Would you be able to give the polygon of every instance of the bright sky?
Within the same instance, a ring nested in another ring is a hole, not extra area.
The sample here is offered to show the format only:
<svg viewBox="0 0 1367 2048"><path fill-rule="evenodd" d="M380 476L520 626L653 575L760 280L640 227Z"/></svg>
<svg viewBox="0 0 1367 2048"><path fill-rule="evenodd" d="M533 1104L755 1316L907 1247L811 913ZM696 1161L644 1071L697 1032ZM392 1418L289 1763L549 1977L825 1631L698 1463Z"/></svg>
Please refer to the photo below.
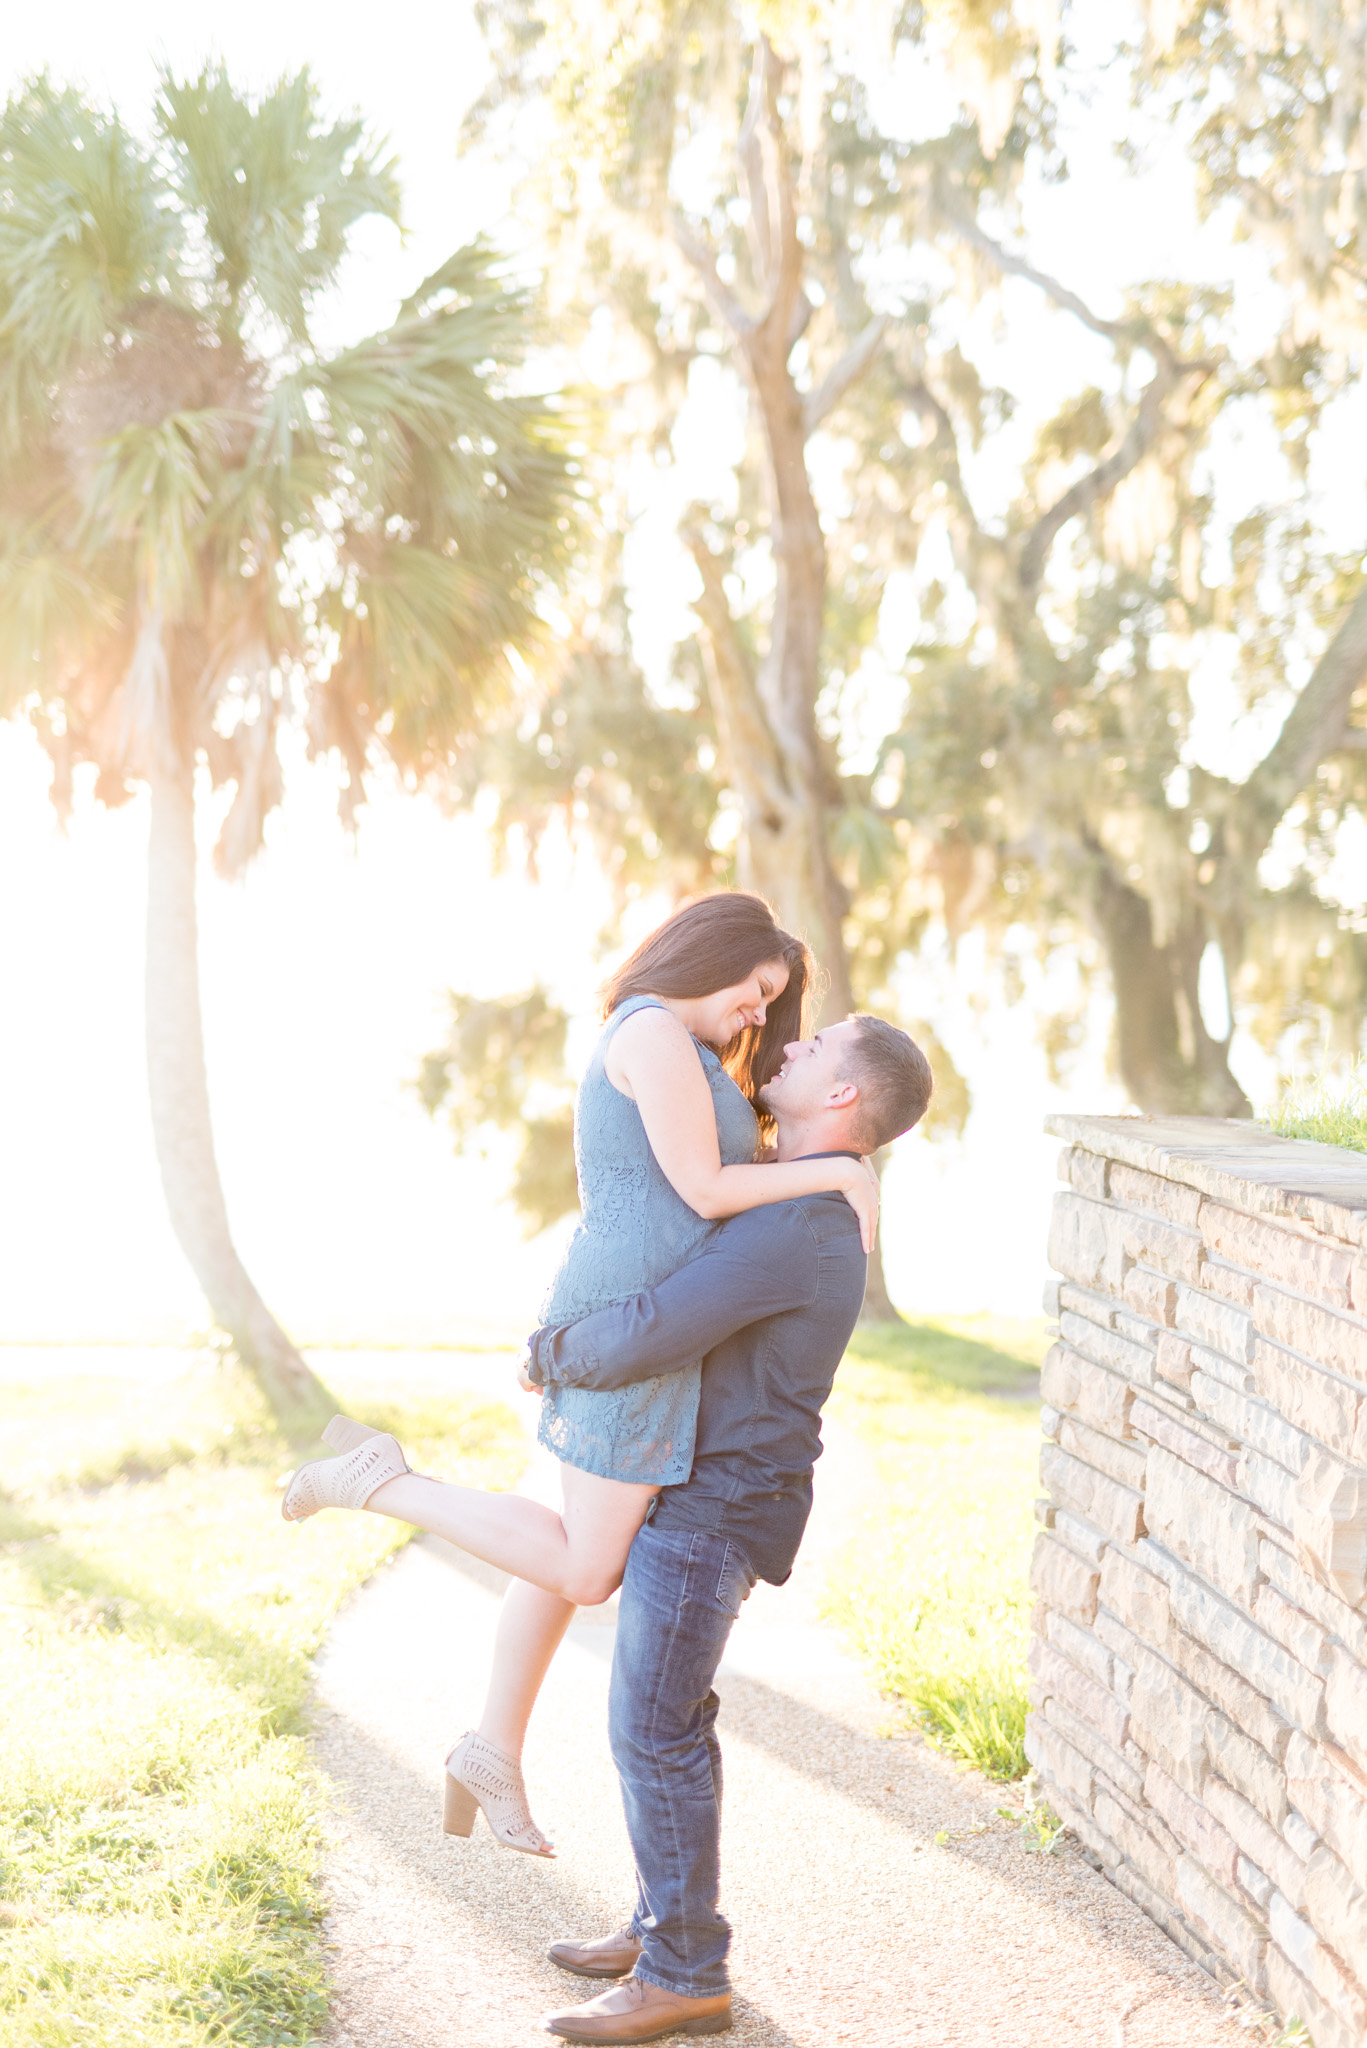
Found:
<svg viewBox="0 0 1367 2048"><path fill-rule="evenodd" d="M221 1164L239 1247L266 1297L303 1340L410 1343L526 1330L565 1233L527 1245L499 1196L501 1167L455 1157L406 1087L420 1056L440 1036L443 988L501 992L540 977L587 1014L598 973L591 952L606 906L591 876L491 880L478 827L442 816L432 803L379 788L354 851L337 829L325 775L298 762L266 853L242 885L201 882L202 951L208 1058ZM146 817L141 801L110 815L85 802L64 838L45 804L45 761L25 731L0 727L0 1340L172 1336L204 1324L204 1310L165 1220L148 1128L141 1045L142 904ZM408 240L379 228L365 238L344 279L336 339L375 327L416 280L503 208L500 181L456 163L456 129L484 65L468 7L393 1L382 13L297 0L243 0L230 11L161 0L127 0L118 8L53 0L44 9L10 10L0 80L8 90L34 68L83 81L137 124L150 102L158 57L186 70L219 51L239 80L257 85L307 61L338 111L360 106L398 148L408 199ZM1027 1005L981 1017L944 972L928 968L908 1005L931 1016L973 1079L977 1105L965 1146L942 1154L910 1140L889 1179L883 1240L893 1294L911 1308L1036 1312L1055 1147L1038 1135L1044 1112L1066 1100L1047 1087ZM1185 217L1185 178L1171 144L1138 184L1117 182L1104 124L1073 150L1075 182L1038 194L1038 260L1078 281L1106 308L1122 277L1174 269L1172 221ZM658 661L668 634L693 630L670 515L721 453L716 426L643 515L633 569L654 628L640 650ZM1013 295L1009 347L1029 351L1044 403L1060 350L1060 324L1022 291ZM1097 1053L1075 1073L1066 1101L1075 1108L1120 1108ZM1187 234L1180 254L1208 265L1206 244ZM1245 1085L1264 1087L1266 1076L1245 1048Z"/></svg>

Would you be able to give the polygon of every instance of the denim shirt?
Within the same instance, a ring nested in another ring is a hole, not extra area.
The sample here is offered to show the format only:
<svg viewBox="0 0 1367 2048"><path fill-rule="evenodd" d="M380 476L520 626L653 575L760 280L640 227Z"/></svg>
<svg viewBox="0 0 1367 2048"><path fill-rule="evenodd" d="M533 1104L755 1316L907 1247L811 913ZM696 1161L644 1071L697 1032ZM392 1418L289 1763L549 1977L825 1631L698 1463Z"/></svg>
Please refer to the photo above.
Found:
<svg viewBox="0 0 1367 2048"><path fill-rule="evenodd" d="M813 1465L821 1450L820 1415L862 1304L867 1269L855 1213L839 1193L823 1193L749 1211L722 1224L698 1255L657 1286L567 1327L539 1329L530 1341L529 1377L539 1385L576 1385L604 1391L684 1367L704 1355L695 1458L688 1481L663 1489L654 1517L655 1527L703 1530L738 1542L759 1577L780 1584L789 1576L811 1508Z"/></svg>

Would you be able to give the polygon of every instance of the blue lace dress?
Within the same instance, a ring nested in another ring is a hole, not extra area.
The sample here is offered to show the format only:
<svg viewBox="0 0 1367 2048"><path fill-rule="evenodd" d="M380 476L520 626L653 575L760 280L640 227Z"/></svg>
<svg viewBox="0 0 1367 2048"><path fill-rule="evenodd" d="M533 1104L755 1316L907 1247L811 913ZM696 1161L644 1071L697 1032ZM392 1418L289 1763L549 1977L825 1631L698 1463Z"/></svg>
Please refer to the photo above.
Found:
<svg viewBox="0 0 1367 2048"><path fill-rule="evenodd" d="M627 1016L644 1007L664 1007L643 995L624 1001L608 1020L582 1080L576 1104L575 1145L582 1214L541 1313L542 1324L568 1324L653 1286L684 1265L717 1226L692 1210L673 1189L653 1155L637 1106L607 1079L603 1062L613 1035ZM543 1396L539 1438L561 1461L601 1476L654 1485L681 1484L691 1471L700 1385L700 1360L684 1369L608 1393L573 1387L549 1387ZM755 1156L759 1131L752 1107L708 1047L696 1045L712 1093L723 1164L749 1163Z"/></svg>

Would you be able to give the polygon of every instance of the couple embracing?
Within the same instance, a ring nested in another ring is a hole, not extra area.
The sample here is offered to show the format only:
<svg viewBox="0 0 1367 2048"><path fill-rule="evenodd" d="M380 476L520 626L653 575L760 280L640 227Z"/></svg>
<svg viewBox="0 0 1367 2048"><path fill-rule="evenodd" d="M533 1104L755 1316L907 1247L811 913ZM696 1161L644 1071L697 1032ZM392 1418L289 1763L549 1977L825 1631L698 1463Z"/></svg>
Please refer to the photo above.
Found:
<svg viewBox="0 0 1367 2048"><path fill-rule="evenodd" d="M649 937L605 985L603 1030L578 1093L576 1148L583 1212L522 1365L522 1385L541 1393L540 1439L562 1463L563 1513L517 1495L479 1492L412 1473L397 1441L339 1416L325 1434L340 1455L300 1467L284 1496L285 1518L298 1521L324 1507L365 1509L409 1522L510 1573L483 1718L446 1758L445 1831L468 1836L480 1807L503 1844L542 1857L555 1853L531 1817L519 1759L537 1693L578 1604L598 1604L622 1587L610 1691L610 1736L636 1869L637 1908L620 1933L552 1945L551 1960L582 1977L626 1980L592 2002L549 2016L547 2030L569 2041L615 2043L724 2032L730 2025L729 1926L719 1911L721 1767L713 1681L732 1626L758 1578L779 1585L789 1576L810 1509L822 1409L861 1306L879 1193L867 1156L920 1120L932 1091L930 1066L908 1035L874 1016L858 1015L806 1036L814 961L758 897L725 891L686 904Z"/></svg>

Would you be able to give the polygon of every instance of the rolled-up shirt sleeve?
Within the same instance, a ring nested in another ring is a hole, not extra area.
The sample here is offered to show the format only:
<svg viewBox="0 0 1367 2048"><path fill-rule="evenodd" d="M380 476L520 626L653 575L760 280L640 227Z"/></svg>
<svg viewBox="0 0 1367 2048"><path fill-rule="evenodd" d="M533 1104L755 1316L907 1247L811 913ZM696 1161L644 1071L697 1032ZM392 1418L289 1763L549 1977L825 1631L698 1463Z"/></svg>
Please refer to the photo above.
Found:
<svg viewBox="0 0 1367 2048"><path fill-rule="evenodd" d="M817 1295L818 1247L812 1230L796 1203L756 1209L722 1224L699 1255L656 1286L571 1325L538 1328L529 1342L528 1376L539 1386L570 1385L606 1391L687 1367L746 1324L811 1304Z"/></svg>

